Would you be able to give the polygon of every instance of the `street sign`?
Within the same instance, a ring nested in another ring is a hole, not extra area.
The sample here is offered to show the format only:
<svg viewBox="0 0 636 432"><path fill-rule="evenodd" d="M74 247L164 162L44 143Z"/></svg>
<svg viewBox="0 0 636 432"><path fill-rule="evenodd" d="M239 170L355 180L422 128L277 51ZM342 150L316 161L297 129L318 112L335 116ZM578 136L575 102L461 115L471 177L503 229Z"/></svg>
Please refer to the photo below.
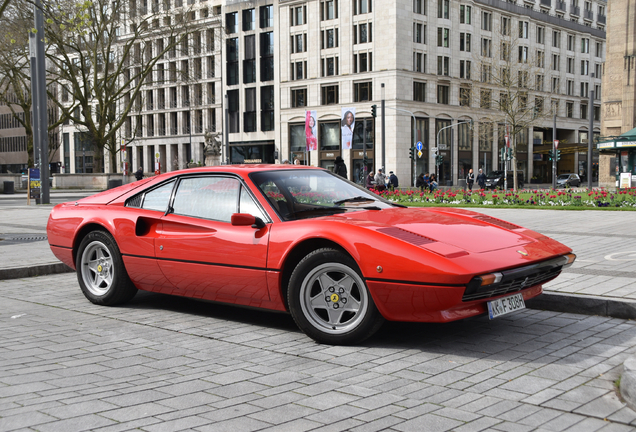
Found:
<svg viewBox="0 0 636 432"><path fill-rule="evenodd" d="M431 147L431 152L435 153L439 150L438 149L437 147L433 147L432 149Z"/></svg>
<svg viewBox="0 0 636 432"><path fill-rule="evenodd" d="M422 152L421 150L418 150L417 154L419 158L421 158L423 153Z"/></svg>
<svg viewBox="0 0 636 432"><path fill-rule="evenodd" d="M439 146L439 150L447 150L448 146L447 144L441 144L440 142Z"/></svg>
<svg viewBox="0 0 636 432"><path fill-rule="evenodd" d="M554 140L554 143L555 149L558 148L559 142L559 140Z"/></svg>
<svg viewBox="0 0 636 432"><path fill-rule="evenodd" d="M418 151L421 151L423 149L423 145L422 142L417 142L416 147Z"/></svg>
<svg viewBox="0 0 636 432"><path fill-rule="evenodd" d="M509 136L507 133L505 136L505 143L506 147L510 147Z"/></svg>

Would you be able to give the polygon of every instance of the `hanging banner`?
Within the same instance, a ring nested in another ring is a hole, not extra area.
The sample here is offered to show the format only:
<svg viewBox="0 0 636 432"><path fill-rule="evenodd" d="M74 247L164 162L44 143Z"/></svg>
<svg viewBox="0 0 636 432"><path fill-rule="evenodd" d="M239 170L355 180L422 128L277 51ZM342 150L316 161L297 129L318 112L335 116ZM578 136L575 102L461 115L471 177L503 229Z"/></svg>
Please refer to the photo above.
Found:
<svg viewBox="0 0 636 432"><path fill-rule="evenodd" d="M306 111L305 131L306 137L306 151L317 151L317 132L316 113L315 109L314 111Z"/></svg>
<svg viewBox="0 0 636 432"><path fill-rule="evenodd" d="M355 115L356 111L355 108L351 108L343 107L341 110L342 118L341 122L342 132L342 150L348 150L352 148L353 134L354 129L355 125Z"/></svg>

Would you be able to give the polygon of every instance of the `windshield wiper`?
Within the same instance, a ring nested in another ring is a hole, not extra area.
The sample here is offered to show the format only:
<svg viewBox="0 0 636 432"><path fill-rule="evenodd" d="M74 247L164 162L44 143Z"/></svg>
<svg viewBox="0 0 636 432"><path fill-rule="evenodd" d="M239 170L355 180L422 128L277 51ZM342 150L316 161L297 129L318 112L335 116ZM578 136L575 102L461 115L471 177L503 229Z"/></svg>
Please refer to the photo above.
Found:
<svg viewBox="0 0 636 432"><path fill-rule="evenodd" d="M373 198L360 196L355 196L357 197L353 197L337 201L334 201L333 204L337 206L346 203L360 202L375 201Z"/></svg>

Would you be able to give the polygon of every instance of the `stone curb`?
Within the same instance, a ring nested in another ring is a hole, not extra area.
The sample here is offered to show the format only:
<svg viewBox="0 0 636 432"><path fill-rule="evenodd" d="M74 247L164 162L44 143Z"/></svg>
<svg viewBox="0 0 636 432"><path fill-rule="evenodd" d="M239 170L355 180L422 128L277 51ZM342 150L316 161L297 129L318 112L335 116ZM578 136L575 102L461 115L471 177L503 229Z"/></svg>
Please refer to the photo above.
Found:
<svg viewBox="0 0 636 432"><path fill-rule="evenodd" d="M593 315L624 319L636 319L636 300L622 299L603 298L596 296L548 292L544 291L542 295L526 302L527 308L560 312Z"/></svg>
<svg viewBox="0 0 636 432"><path fill-rule="evenodd" d="M61 263L56 263L37 265L25 267L12 268L4 269L0 269L0 280L16 279L55 274L71 272L75 271L66 265L60 262Z"/></svg>
<svg viewBox="0 0 636 432"><path fill-rule="evenodd" d="M632 410L636 410L636 356L632 356L625 361L623 365L623 374L621 375L620 388L621 395L627 404Z"/></svg>

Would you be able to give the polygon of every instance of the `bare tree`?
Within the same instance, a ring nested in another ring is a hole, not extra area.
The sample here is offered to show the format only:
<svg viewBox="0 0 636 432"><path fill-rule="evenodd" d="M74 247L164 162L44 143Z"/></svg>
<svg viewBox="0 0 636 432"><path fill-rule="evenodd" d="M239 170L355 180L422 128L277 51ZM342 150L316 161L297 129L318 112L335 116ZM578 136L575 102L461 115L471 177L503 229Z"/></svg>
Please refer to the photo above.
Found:
<svg viewBox="0 0 636 432"><path fill-rule="evenodd" d="M13 1L0 20L4 37L0 37L0 102L8 106L13 117L20 126L24 128L27 142L28 166L33 167L33 154L32 103L29 48L29 30L33 25L33 8L31 4L21 0ZM65 118L58 116L54 103L49 103L50 119L48 126L49 133L55 132ZM49 139L49 162L59 147L59 140ZM50 87L46 90L54 92L49 94L49 99L55 98L54 88Z"/></svg>
<svg viewBox="0 0 636 432"><path fill-rule="evenodd" d="M548 95L545 86L545 61L543 52L531 53L530 47L522 42L522 37L527 29L521 28L522 23L519 24L519 37L514 36L509 23L507 27L501 23L498 40L482 39L475 57L478 73L462 97L477 99L480 107L488 110L488 114L484 118L485 123L506 125L509 132L510 147L512 152L514 190L518 189L517 166L517 137L529 127L544 121L554 113L555 106L551 103L546 106ZM480 133L492 133L492 127L479 127Z"/></svg>
<svg viewBox="0 0 636 432"><path fill-rule="evenodd" d="M94 151L95 166L99 171L104 150L109 152L110 166L114 168L119 147L117 141L117 132L124 124L128 115L140 107L143 86L152 84L152 73L157 63L170 51L186 40L197 24L188 8L171 9L168 4L156 0L146 3L133 0L101 0L78 2L71 0L54 0L43 5L46 27L46 39L49 45L48 56L53 66L49 73L61 89L62 96L56 103L62 113L70 118L76 126L85 131Z"/></svg>

